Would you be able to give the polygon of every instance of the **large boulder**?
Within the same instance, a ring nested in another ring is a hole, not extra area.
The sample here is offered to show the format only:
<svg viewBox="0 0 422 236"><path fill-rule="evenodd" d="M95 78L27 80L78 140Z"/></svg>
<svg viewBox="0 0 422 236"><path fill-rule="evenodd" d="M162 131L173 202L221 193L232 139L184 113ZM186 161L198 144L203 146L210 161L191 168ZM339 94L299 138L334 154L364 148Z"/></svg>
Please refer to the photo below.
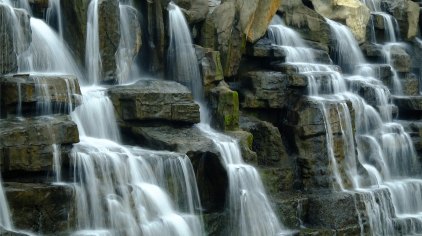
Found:
<svg viewBox="0 0 422 236"><path fill-rule="evenodd" d="M229 77L235 75L237 72L245 45L245 37L240 26L237 22L236 15L236 5L231 2L225 2L218 6L210 13L208 15L202 27L201 34L200 44L205 47L220 51L223 70L225 76Z"/></svg>
<svg viewBox="0 0 422 236"><path fill-rule="evenodd" d="M293 27L296 31L300 33L303 38L309 40L320 43L324 45L328 45L330 38L330 29L328 25L325 21L324 17L302 3L302 1L292 0L283 0L279 10L283 13L283 18L285 23L289 26Z"/></svg>
<svg viewBox="0 0 422 236"><path fill-rule="evenodd" d="M409 0L401 0L399 1L383 1L389 6L389 10L396 19L399 24L400 32L403 38L410 41L416 37L418 33L420 8L419 4L413 1Z"/></svg>
<svg viewBox="0 0 422 236"><path fill-rule="evenodd" d="M206 95L209 91L220 83L220 81L224 79L223 71L220 58L220 52L208 48L204 48L199 46L195 46L196 54L200 65L201 73L203 79L203 83L205 90Z"/></svg>
<svg viewBox="0 0 422 236"><path fill-rule="evenodd" d="M312 0L313 5L316 11L323 16L336 21L344 22L351 30L358 42L364 42L366 39L366 31L370 17L370 11L365 4L358 0Z"/></svg>
<svg viewBox="0 0 422 236"><path fill-rule="evenodd" d="M231 2L235 2L237 9L239 13L239 23L242 31L246 36L247 41L251 43L255 42L259 39L265 34L269 24L276 12L279 6L280 6L281 0L231 0Z"/></svg>
<svg viewBox="0 0 422 236"><path fill-rule="evenodd" d="M124 122L137 121L152 121L179 122L192 124L200 122L199 105L194 102L191 93L188 88L176 82L171 81L153 80L141 80L134 84L126 86L118 86L110 88L108 93L113 103L118 118Z"/></svg>
<svg viewBox="0 0 422 236"><path fill-rule="evenodd" d="M0 17L2 20L2 24L0 24L0 38L2 39L0 43L0 74L12 73L18 71L18 58L19 54L25 51L29 46L31 42L31 30L29 22L29 16L24 10L18 9L14 9L6 5L2 4L0 6Z"/></svg>
<svg viewBox="0 0 422 236"><path fill-rule="evenodd" d="M190 24L199 22L204 20L206 17L208 13L208 1L206 0L176 0L175 3L182 8L186 17L186 19Z"/></svg>

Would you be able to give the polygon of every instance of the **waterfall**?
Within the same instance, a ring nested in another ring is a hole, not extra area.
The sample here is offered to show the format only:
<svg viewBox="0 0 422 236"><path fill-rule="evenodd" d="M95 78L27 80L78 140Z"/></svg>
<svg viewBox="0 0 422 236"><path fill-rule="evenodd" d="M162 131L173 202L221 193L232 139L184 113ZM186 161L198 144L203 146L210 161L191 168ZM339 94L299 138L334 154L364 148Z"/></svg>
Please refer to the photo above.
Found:
<svg viewBox="0 0 422 236"><path fill-rule="evenodd" d="M61 11L60 0L49 0L49 6L47 10L46 17L46 21L51 27L55 28L59 35L62 40L63 40L63 30L62 15Z"/></svg>
<svg viewBox="0 0 422 236"><path fill-rule="evenodd" d="M171 1L168 6L169 16L169 43L167 64L169 69L169 74L172 79L188 87L192 91L193 97L197 100L202 100L203 94L202 78L199 70L198 63L187 23L180 8Z"/></svg>
<svg viewBox="0 0 422 236"><path fill-rule="evenodd" d="M0 226L1 226L9 230L13 229L12 228L12 222L10 218L10 214L8 205L7 200L5 196L4 191L2 185L2 181L0 177Z"/></svg>
<svg viewBox="0 0 422 236"><path fill-rule="evenodd" d="M50 73L59 74L68 74L77 76L79 80L83 83L85 77L84 76L74 59L72 54L65 44L61 40L59 36L43 21L32 17L30 22L32 33L32 42L28 51L22 54L19 61L19 73L41 73L46 74Z"/></svg>
<svg viewBox="0 0 422 236"><path fill-rule="evenodd" d="M186 85L191 89L195 99L201 106L201 122L197 126L205 136L211 139L219 152L222 158L221 162L225 167L229 177L229 188L227 205L229 212L229 223L227 227L230 235L247 236L258 236L290 234L290 231L284 230L271 206L258 172L254 167L243 162L242 156L237 141L230 137L219 133L211 128L207 119L205 106L202 103L202 82L197 61L188 27L183 15L179 7L173 3L169 3L169 21L170 45L168 55L168 62L174 62L170 65L173 75L173 79ZM189 78L188 82L179 80Z"/></svg>
<svg viewBox="0 0 422 236"><path fill-rule="evenodd" d="M331 50L333 50L332 55L334 61L339 65L347 72L353 72L356 66L360 64L364 64L365 60L362 52L361 51L358 43L349 29L345 26L329 19L326 19L326 21L330 27L333 36L334 42L335 47Z"/></svg>
<svg viewBox="0 0 422 236"><path fill-rule="evenodd" d="M130 27L132 23L130 18L133 13L137 11L131 4L129 1L129 5L124 3L121 1L119 5L120 13L120 33L121 37L117 54L116 55L116 59L118 67L118 83L122 84L130 82L130 77L139 77L137 65L133 63L134 58L137 53L134 49L136 48L137 41L137 37L136 33L132 32Z"/></svg>
<svg viewBox="0 0 422 236"><path fill-rule="evenodd" d="M88 7L87 30L86 44L85 55L85 65L87 69L87 75L89 79L90 84L98 84L102 75L101 74L101 69L102 65L100 52L99 45L99 38L98 5L98 0L91 0Z"/></svg>
<svg viewBox="0 0 422 236"><path fill-rule="evenodd" d="M134 147L123 146L119 144L119 136L112 103L106 98L102 88L93 87L83 90L83 104L76 109L72 116L80 131L80 143L75 145L71 154L74 170L75 179L73 185L76 192L77 206L78 231L75 235L82 235L88 233L122 235L193 235L203 235L203 224L198 212L201 208L193 169L187 156L168 152L156 152ZM179 200L173 203L167 193L173 194Z"/></svg>
<svg viewBox="0 0 422 236"><path fill-rule="evenodd" d="M327 140L327 151L331 166L335 190L358 192L363 199L369 219L372 235L400 235L396 230L397 224L402 229L401 233L408 234L420 234L422 227L422 202L420 196L422 181L418 178L421 172L421 168L410 137L401 125L393 121L388 89L377 79L370 77L375 74L370 65L365 64L357 43L345 27L328 20L337 44L341 41L348 42L338 44L335 51L338 63L342 66L346 66L342 61L351 56L354 65L370 69L366 75L354 75L346 77L335 71L331 72L329 83L320 81L314 76L315 72L327 73L332 67L313 64L298 63L300 72L307 75L309 83L309 98L318 102L320 109L323 114ZM346 144L344 161L340 164L332 155L334 146L331 140L332 127L328 118L333 116L327 108L328 104L335 104L336 115L340 121L340 128L342 139ZM374 91L375 101L370 105L357 94L361 85L369 87ZM345 101L351 102L354 112L354 123L351 117L351 113ZM351 127L355 127L354 135ZM362 167L365 171L357 171ZM341 174L343 169L345 170L345 174Z"/></svg>

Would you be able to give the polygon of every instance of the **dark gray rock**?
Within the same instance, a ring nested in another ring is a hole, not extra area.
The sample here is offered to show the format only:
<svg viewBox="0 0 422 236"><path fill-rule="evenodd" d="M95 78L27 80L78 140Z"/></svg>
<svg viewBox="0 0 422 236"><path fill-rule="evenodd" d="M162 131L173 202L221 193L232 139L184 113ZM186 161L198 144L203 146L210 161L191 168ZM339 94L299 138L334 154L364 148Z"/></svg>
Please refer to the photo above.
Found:
<svg viewBox="0 0 422 236"><path fill-rule="evenodd" d="M199 106L194 102L191 94L188 88L176 82L159 80L141 80L134 84L126 86L119 86L113 87L108 90L108 93L113 103L118 117L123 121L166 121L187 123L191 124L198 123L200 119Z"/></svg>

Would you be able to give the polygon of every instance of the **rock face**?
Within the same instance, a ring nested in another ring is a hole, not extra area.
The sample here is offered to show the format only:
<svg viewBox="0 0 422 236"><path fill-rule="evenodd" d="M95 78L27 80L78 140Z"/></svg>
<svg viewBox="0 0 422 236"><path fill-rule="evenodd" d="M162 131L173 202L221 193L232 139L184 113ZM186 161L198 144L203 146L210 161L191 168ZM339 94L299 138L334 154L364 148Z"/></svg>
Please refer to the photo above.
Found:
<svg viewBox="0 0 422 236"><path fill-rule="evenodd" d="M349 27L358 41L361 42L365 41L366 37L366 31L367 27L370 17L370 11L365 4L358 0L338 0L334 1L320 0L312 0L313 5L318 13L330 19L338 21L343 22Z"/></svg>
<svg viewBox="0 0 422 236"><path fill-rule="evenodd" d="M135 84L128 86L117 86L110 89L108 93L112 101L119 118L124 121L145 121L158 120L193 124L200 122L199 106L194 102L191 94L188 88L182 85L172 81L150 80L141 80Z"/></svg>
<svg viewBox="0 0 422 236"><path fill-rule="evenodd" d="M302 1L290 0L283 0L280 9L284 14L284 20L286 24L295 28L301 35L305 39L313 41L318 42L324 45L328 45L330 37L330 29L323 17L313 10L303 4Z"/></svg>
<svg viewBox="0 0 422 236"><path fill-rule="evenodd" d="M55 151L59 152L65 160L73 144L79 142L79 136L76 124L67 116L54 116L52 117L44 117L30 118L22 120L3 120L0 124L0 133L2 138L0 140L0 164L3 177L11 176L15 172L24 172L35 173L40 172L44 173L53 172L53 156ZM60 147L56 150L54 150L53 144ZM22 178L29 175L21 175Z"/></svg>
<svg viewBox="0 0 422 236"><path fill-rule="evenodd" d="M222 130L234 130L238 128L239 124L239 102L238 93L229 89L228 85L224 82L220 82L218 86L214 88L210 91L210 104L213 120L214 126Z"/></svg>
<svg viewBox="0 0 422 236"><path fill-rule="evenodd" d="M81 94L78 82L75 76L57 75L58 76L48 75L35 75L19 74L21 75L6 76L0 77L0 117L15 116L32 116L38 113L39 115L47 111L51 113L67 113L76 106L79 102L78 98Z"/></svg>
<svg viewBox="0 0 422 236"><path fill-rule="evenodd" d="M218 85L220 81L224 79L222 66L221 64L220 55L219 51L215 51L211 49L207 48L203 48L198 46L195 46L197 57L200 65L201 73L203 79L203 83L205 90L206 95L209 91L211 89Z"/></svg>
<svg viewBox="0 0 422 236"><path fill-rule="evenodd" d="M85 61L85 56L86 32L86 28L87 16L89 0L60 0L61 5L61 9L63 16L63 36L67 43L70 47L75 55L75 57L80 65L84 65Z"/></svg>
<svg viewBox="0 0 422 236"><path fill-rule="evenodd" d="M236 14L236 5L231 2L225 2L218 6L208 15L202 28L201 37L201 45L205 47L214 49L220 51L222 64L223 68L224 76L232 76L236 74L238 69L241 58L245 45L245 38L240 27L237 23Z"/></svg>
<svg viewBox="0 0 422 236"><path fill-rule="evenodd" d="M18 58L19 54L25 51L29 47L31 40L31 31L29 21L29 15L25 11L17 9L15 10L3 4L0 7L0 18L2 19L2 23L0 26L0 38L2 39L2 43L0 45L0 74L3 74L15 72L18 70Z"/></svg>
<svg viewBox="0 0 422 236"><path fill-rule="evenodd" d="M206 0L178 0L174 2L178 5L178 6L182 8L186 17L186 19L190 24L199 22L204 20L205 19L208 12L208 1Z"/></svg>
<svg viewBox="0 0 422 236"><path fill-rule="evenodd" d="M37 184L5 183L5 190L15 227L24 230L46 234L69 234L72 230L76 228L76 215L74 201L74 193L72 187L61 185Z"/></svg>
<svg viewBox="0 0 422 236"><path fill-rule="evenodd" d="M116 79L117 68L115 56L118 49L119 44L120 40L120 21L119 0L103 0L99 2L98 11L99 43L99 47L101 58L102 66L101 64L102 73L102 77L99 79L104 83L114 83Z"/></svg>
<svg viewBox="0 0 422 236"><path fill-rule="evenodd" d="M413 1L409 0L405 0L401 1L385 1L385 4L387 4L394 17L395 17L399 24L400 32L404 39L409 40L409 41L413 39L417 36L419 19L420 8L419 4Z"/></svg>

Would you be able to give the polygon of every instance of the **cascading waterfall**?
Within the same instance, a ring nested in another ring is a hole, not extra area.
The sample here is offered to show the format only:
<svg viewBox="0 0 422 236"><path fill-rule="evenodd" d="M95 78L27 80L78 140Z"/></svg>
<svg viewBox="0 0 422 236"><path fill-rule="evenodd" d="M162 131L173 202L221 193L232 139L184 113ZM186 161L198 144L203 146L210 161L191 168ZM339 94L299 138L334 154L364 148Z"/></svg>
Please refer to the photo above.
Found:
<svg viewBox="0 0 422 236"><path fill-rule="evenodd" d="M219 133L211 128L206 115L201 114L201 123L197 127L202 131L204 135L212 140L220 153L222 159L221 161L226 168L229 178L228 206L229 218L228 231L230 235L247 236L247 235L260 236L290 234L291 232L283 228L272 208L259 175L257 171L254 167L243 162L242 156L237 141L230 137ZM172 72L177 74L175 80L185 78L180 76L184 75L190 80L188 84L184 83L191 89L195 99L201 106L201 113L206 113L205 107L202 103L202 81L199 73L199 69L190 34L187 24L181 11L177 5L169 3L169 30L171 41L168 61L175 62L172 66Z"/></svg>
<svg viewBox="0 0 422 236"><path fill-rule="evenodd" d="M77 198L78 220L79 230L75 235L96 234L129 235L204 235L201 217L197 215L201 208L194 173L187 156L168 152L156 152L134 147L128 147L118 144L119 137L112 104L102 91L97 88L90 88L91 91L85 92L83 104L75 110L71 117L77 123L81 136L81 142L74 146L71 154L74 167L74 173L75 179L74 186ZM179 197L176 204L172 203L166 191L172 192ZM90 110L90 116L85 112Z"/></svg>
<svg viewBox="0 0 422 236"><path fill-rule="evenodd" d="M4 191L2 185L2 181L0 177L0 226L10 230L11 228L12 230L12 222L10 218L9 206L8 205L7 200L5 197Z"/></svg>
<svg viewBox="0 0 422 236"><path fill-rule="evenodd" d="M327 133L327 150L329 155L334 148L330 143L331 129L326 106L334 101L340 122L342 138L346 144L344 163L339 163L334 158L330 158L335 188L345 191L359 191L365 203L372 235L398 235L396 228L398 224L404 234L416 234L421 233L422 225L422 202L420 198L421 187L421 181L418 177L421 171L419 163L410 136L406 133L401 125L393 122L391 105L388 98L389 94L388 90L379 80L367 76L376 73L372 71L365 76L357 75L346 77L335 71L331 74L329 83L317 81L311 74L318 71L325 72L332 67L314 64L299 67L302 73L313 71L308 77L309 81L309 97L318 101L324 116ZM374 104L368 105L363 98L356 94L360 85L367 86L374 90L375 98ZM337 45L336 54L348 53L344 55L338 55L338 59L356 51L358 56L352 54L352 58L360 58L360 53L352 48L347 48L358 44L350 37L355 42ZM339 41L339 37L343 38L346 33L338 34L335 33L347 29L328 21L334 32L333 36ZM354 110L354 124L351 118L349 109L345 101L350 101ZM367 68L364 60L357 60L354 64ZM347 175L341 175L339 169L344 168ZM352 126L356 129L354 138ZM358 171L361 167L366 171ZM357 151L355 155L355 147Z"/></svg>

